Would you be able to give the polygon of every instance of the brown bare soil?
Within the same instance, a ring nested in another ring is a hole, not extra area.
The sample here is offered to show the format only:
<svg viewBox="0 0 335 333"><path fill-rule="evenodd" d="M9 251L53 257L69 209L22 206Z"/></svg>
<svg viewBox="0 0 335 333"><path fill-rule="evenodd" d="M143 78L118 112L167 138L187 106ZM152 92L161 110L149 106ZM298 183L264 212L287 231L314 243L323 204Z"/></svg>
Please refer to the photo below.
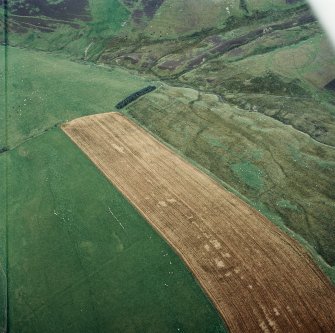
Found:
<svg viewBox="0 0 335 333"><path fill-rule="evenodd" d="M109 113L80 118L65 124L62 128L70 137L88 156L107 177L132 203L173 247L186 263L216 306L232 332L335 332L335 290L328 280L316 266L303 248L255 210L203 173L174 153L134 123L117 113Z"/></svg>

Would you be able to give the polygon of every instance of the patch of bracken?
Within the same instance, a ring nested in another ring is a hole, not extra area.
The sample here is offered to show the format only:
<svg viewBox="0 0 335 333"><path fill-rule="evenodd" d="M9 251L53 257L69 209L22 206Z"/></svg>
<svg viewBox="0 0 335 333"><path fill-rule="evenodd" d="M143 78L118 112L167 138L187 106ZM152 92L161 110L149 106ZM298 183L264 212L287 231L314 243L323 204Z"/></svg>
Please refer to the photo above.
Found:
<svg viewBox="0 0 335 333"><path fill-rule="evenodd" d="M323 87L328 90L335 91L335 79L334 79L328 83Z"/></svg>
<svg viewBox="0 0 335 333"><path fill-rule="evenodd" d="M23 2L21 1L10 1L9 6L11 13L19 15L26 16L38 15L48 17L53 19L66 20L72 20L76 18L83 20L90 20L90 16L88 10L88 0L65 0L55 3L50 3L44 0L27 0Z"/></svg>
<svg viewBox="0 0 335 333"><path fill-rule="evenodd" d="M133 11L132 17L133 21L137 24L140 24L142 20L144 14L142 10L137 9Z"/></svg>
<svg viewBox="0 0 335 333"><path fill-rule="evenodd" d="M143 0L143 6L144 12L149 19L153 18L153 17L162 4L163 4L164 0Z"/></svg>

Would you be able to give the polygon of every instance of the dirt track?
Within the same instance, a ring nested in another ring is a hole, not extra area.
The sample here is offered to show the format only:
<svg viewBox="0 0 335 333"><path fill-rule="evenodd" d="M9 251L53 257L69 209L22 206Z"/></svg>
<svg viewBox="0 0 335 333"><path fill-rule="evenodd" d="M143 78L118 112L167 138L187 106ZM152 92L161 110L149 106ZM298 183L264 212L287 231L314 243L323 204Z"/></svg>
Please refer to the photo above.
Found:
<svg viewBox="0 0 335 333"><path fill-rule="evenodd" d="M173 247L186 263L210 297L225 320L232 332L335 332L335 289L312 261L301 246L282 232L264 217L241 200L223 188L209 177L176 155L142 129L118 113L109 113L80 118L65 124L63 129L109 179L132 203Z"/></svg>

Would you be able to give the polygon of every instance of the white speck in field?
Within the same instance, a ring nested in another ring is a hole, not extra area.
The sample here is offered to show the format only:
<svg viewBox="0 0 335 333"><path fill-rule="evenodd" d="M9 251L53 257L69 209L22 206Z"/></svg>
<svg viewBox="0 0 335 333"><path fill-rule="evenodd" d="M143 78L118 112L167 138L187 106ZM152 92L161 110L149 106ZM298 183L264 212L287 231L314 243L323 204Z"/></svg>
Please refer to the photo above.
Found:
<svg viewBox="0 0 335 333"><path fill-rule="evenodd" d="M205 250L209 252L210 250L210 246L207 244L204 245Z"/></svg>
<svg viewBox="0 0 335 333"><path fill-rule="evenodd" d="M230 253L226 252L227 253L224 253L221 255L225 258L230 258L231 257Z"/></svg>
<svg viewBox="0 0 335 333"><path fill-rule="evenodd" d="M166 200L170 203L175 203L178 201L174 200L176 199L170 198Z"/></svg>
<svg viewBox="0 0 335 333"><path fill-rule="evenodd" d="M227 277L231 276L232 273L230 272L226 272L228 273L225 273L226 278Z"/></svg>
<svg viewBox="0 0 335 333"><path fill-rule="evenodd" d="M275 328L276 328L276 322L267 317L268 322L270 326L270 327Z"/></svg>
<svg viewBox="0 0 335 333"><path fill-rule="evenodd" d="M253 289L253 286L249 284L248 287L249 289Z"/></svg>
<svg viewBox="0 0 335 333"><path fill-rule="evenodd" d="M273 308L274 312L276 316L279 316L280 314L277 308Z"/></svg>
<svg viewBox="0 0 335 333"><path fill-rule="evenodd" d="M167 207L167 205L165 201L159 201L158 204L163 207Z"/></svg>
<svg viewBox="0 0 335 333"><path fill-rule="evenodd" d="M221 245L220 242L214 239L209 241L211 242L212 246L213 245L215 249L221 249Z"/></svg>
<svg viewBox="0 0 335 333"><path fill-rule="evenodd" d="M124 148L115 144L112 144L113 148L119 152L124 154Z"/></svg>
<svg viewBox="0 0 335 333"><path fill-rule="evenodd" d="M262 321L259 325L263 332L268 333L270 333L270 331L264 321Z"/></svg>
<svg viewBox="0 0 335 333"><path fill-rule="evenodd" d="M215 259L216 266L219 268L224 268L225 266L224 262L223 261L219 259Z"/></svg>

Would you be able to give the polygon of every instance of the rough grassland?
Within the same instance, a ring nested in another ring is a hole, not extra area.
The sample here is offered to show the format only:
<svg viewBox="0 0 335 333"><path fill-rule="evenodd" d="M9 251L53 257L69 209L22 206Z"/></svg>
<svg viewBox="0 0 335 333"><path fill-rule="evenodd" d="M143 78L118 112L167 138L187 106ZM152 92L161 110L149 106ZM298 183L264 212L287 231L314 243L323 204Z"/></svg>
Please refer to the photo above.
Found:
<svg viewBox="0 0 335 333"><path fill-rule="evenodd" d="M171 85L187 87L222 96L225 100L247 111L259 112L306 133L318 141L335 146L335 117L334 94L323 87L335 78L335 61L333 50L320 26L314 19L310 10L300 2L293 2L297 6L294 10L284 1L245 1L252 13L244 17L230 16L226 25L174 39L163 39L160 44L153 40L143 40L139 42L123 39L110 43L100 54L98 61L107 64L121 66L156 76ZM164 21L170 23L166 2L160 8L157 14L157 20L161 24L154 31L164 35ZM256 12L257 7L268 5L269 12ZM175 15L176 7L171 9L171 16L185 15L182 11ZM202 17L206 21L205 16L212 11L206 7L205 13ZM273 9L275 3L284 10ZM184 3L178 2L178 6L183 7ZM215 20L210 20L212 25L216 25ZM164 15L158 16L164 8ZM233 3L238 6L237 1L228 2ZM203 2L199 1L200 8Z"/></svg>
<svg viewBox="0 0 335 333"><path fill-rule="evenodd" d="M152 225L162 234L181 256L210 296L226 321L231 332L268 332L273 331L316 332L322 330L330 332L335 330L335 288L316 266L303 248L256 211L177 155L172 152L142 129L120 114L111 113L80 118L63 125L63 129L100 169L122 192Z"/></svg>
<svg viewBox="0 0 335 333"><path fill-rule="evenodd" d="M8 240L10 325L11 332L29 333L44 332L90 333L95 332L200 332L226 332L221 319L183 264L170 248L107 180L97 171L95 167L60 130L54 129L6 154L9 160L9 191L7 197L9 208ZM0 166L3 167L4 155L0 155Z"/></svg>
<svg viewBox="0 0 335 333"><path fill-rule="evenodd" d="M335 77L335 60L332 48L323 34L318 33L314 36L292 45L283 47L275 47L271 51L270 42L274 40L276 35L265 35L253 42L228 52L222 56L208 62L181 76L180 81L184 84L190 83L194 88L222 95L229 102L237 105L247 111L253 111L265 114L308 134L318 141L335 146L335 108L323 94L322 87ZM270 50L267 52L259 50L260 46L265 48L268 42ZM289 38L285 37L286 44Z"/></svg>
<svg viewBox="0 0 335 333"><path fill-rule="evenodd" d="M285 229L285 226L304 238L326 261L325 268L335 282L335 251L334 247L335 231L334 221L335 211L334 203L335 157L335 149L317 142L306 135L269 117L253 112L244 111L226 103L220 102L218 96L201 93L195 90L182 88L164 87L144 97L129 107L127 113L163 140L174 147L185 156L196 162L247 198L273 221ZM283 199L288 203L283 205Z"/></svg>

